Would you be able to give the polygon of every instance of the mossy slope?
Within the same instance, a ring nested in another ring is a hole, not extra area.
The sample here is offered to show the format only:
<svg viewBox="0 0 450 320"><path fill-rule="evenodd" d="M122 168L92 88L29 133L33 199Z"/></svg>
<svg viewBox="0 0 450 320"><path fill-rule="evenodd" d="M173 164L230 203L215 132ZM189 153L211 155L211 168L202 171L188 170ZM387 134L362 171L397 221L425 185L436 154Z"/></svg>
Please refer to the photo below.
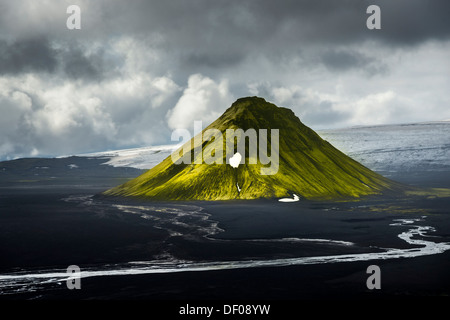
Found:
<svg viewBox="0 0 450 320"><path fill-rule="evenodd" d="M225 142L223 146L223 164L174 164L170 156L159 164L142 175L122 185L106 191L104 195L143 197L162 200L221 200L289 197L295 194L307 199L333 199L355 197L378 194L391 190L399 190L400 185L374 172L342 153L301 122L290 109L278 107L258 97L240 98L220 117L205 129L219 129L225 136L225 129L268 129L269 141L267 149L270 155L270 129L279 129L279 171L273 175L261 175L260 168L267 165L248 163L249 148L246 144L246 162L235 169L226 163ZM208 154L218 141L213 140L202 143L203 154ZM194 138L189 142L190 150L194 143ZM240 193L237 188L236 183L241 187Z"/></svg>

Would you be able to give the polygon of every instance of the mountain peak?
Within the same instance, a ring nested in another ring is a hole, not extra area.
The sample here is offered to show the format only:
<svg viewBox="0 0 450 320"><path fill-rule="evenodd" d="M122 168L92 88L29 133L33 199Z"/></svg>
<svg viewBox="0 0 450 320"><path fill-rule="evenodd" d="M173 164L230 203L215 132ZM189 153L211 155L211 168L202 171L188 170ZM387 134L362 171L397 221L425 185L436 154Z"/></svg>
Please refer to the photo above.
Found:
<svg viewBox="0 0 450 320"><path fill-rule="evenodd" d="M263 98L255 96L250 97L245 97L237 99L216 121L211 124L208 128L226 129L227 128L239 128L246 130L251 128L256 129L277 129L281 128L288 118L295 121L302 125L300 120L290 109L279 107L272 103L268 102Z"/></svg>
<svg viewBox="0 0 450 320"><path fill-rule="evenodd" d="M259 104L266 104L268 103L264 98L256 96L250 96L246 97L238 98L231 106L231 108L235 106L242 105L256 106ZM272 106L276 107L275 105L271 104Z"/></svg>
<svg viewBox="0 0 450 320"><path fill-rule="evenodd" d="M236 113L240 111L247 111L259 113L270 112L275 112L280 108L273 104L268 102L263 98L255 96L250 97L245 97L237 99L226 111L225 113L232 112Z"/></svg>
<svg viewBox="0 0 450 320"><path fill-rule="evenodd" d="M399 185L368 169L335 148L302 122L290 109L279 107L259 97L245 97L237 100L216 120L174 153L176 158L182 154L183 161L176 163L172 155L139 177L122 185L107 191L105 195L134 196L165 200L216 200L290 197L295 194L303 198L337 199L383 193L387 190L397 190ZM240 139L243 144L239 157L241 161L240 166L231 166L228 162L235 151ZM232 147L235 136L228 137L229 132L238 132L237 128L253 134L239 136ZM274 173L268 169L272 168L272 158L276 164ZM215 162L207 162L205 158L213 156ZM250 150L256 148L255 156L249 156ZM212 139L208 132L218 134ZM224 149L217 155L218 149L221 145ZM184 159L192 159L185 163ZM270 136L275 129L275 135ZM230 146L231 150L224 150Z"/></svg>

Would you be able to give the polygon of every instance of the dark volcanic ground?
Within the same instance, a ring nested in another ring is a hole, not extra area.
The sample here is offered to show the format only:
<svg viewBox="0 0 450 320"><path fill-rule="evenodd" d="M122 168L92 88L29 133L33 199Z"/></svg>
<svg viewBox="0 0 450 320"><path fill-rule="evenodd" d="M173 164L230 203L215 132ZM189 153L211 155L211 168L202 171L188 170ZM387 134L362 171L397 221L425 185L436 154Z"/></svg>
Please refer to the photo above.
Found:
<svg viewBox="0 0 450 320"><path fill-rule="evenodd" d="M119 199L107 199L93 195L139 174L141 170L103 166L101 160L72 157L67 159L25 160L16 163L6 162L0 164L0 229L0 274L25 273L56 268L63 270L74 263L84 269L133 261L219 261L258 260L380 252L385 248L412 248L397 236L408 228L389 226L396 219L426 218L417 224L435 227L432 240L438 242L450 242L450 198L404 197L378 197L355 202L326 202L304 201L292 203L280 203L276 201L250 201L167 203ZM82 290L68 290L64 283L39 286L15 292L2 286L0 299L137 299L164 300L207 299L234 300L361 299L387 298L396 299L450 296L450 250L440 254L411 258L275 267L259 267L243 269L82 278ZM392 179L418 186L449 188L448 172L428 174L424 172L412 175L390 173ZM381 267L382 289L370 291L366 286L366 268L373 263ZM297 239L322 239L340 241L344 243L288 241L277 241L284 238Z"/></svg>

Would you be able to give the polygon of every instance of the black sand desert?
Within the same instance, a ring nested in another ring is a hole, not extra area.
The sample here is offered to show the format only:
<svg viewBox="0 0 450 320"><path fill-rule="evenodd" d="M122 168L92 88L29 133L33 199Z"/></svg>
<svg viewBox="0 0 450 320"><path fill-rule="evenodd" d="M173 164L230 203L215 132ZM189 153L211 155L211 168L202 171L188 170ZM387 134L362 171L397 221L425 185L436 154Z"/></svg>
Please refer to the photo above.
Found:
<svg viewBox="0 0 450 320"><path fill-rule="evenodd" d="M115 168L103 165L104 159L75 157L68 159L47 159L45 172L54 179L35 175L38 166L33 163L21 176L3 174L0 192L1 213L0 217L1 299L13 300L34 299L137 299L178 301L212 299L221 301L230 300L379 299L447 298L450 293L450 224L449 198L418 194L367 197L358 201L319 201L309 200L287 203L270 200L197 201L157 202L100 196L102 191L143 172L133 168ZM416 187L450 189L447 170L423 172L417 170L414 175L403 171L390 172L390 179ZM69 290L66 285L66 267L77 264L82 271L81 290ZM369 290L366 285L368 265L378 265L381 271L381 289ZM77 165L78 174L71 176L51 171L72 164ZM1 166L13 172L11 162L3 162Z"/></svg>

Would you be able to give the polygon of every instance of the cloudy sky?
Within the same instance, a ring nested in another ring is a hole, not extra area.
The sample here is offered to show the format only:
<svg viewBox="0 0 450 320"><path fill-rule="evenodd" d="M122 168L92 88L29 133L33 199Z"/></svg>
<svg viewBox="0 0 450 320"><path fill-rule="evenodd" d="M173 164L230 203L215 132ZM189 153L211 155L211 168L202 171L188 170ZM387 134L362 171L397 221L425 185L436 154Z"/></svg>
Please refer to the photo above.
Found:
<svg viewBox="0 0 450 320"><path fill-rule="evenodd" d="M239 97L253 95L261 96L278 105L293 109L303 122L314 129L335 128L359 125L418 122L450 119L450 1L423 0L369 1L353 0L329 1L277 0L184 0L122 1L0 0L0 160L28 156L54 156L169 143L173 128L193 128L193 120L202 120L205 126L215 119ZM375 3L381 7L381 30L366 29L367 7ZM71 3L81 7L81 30L68 30L66 9Z"/></svg>

